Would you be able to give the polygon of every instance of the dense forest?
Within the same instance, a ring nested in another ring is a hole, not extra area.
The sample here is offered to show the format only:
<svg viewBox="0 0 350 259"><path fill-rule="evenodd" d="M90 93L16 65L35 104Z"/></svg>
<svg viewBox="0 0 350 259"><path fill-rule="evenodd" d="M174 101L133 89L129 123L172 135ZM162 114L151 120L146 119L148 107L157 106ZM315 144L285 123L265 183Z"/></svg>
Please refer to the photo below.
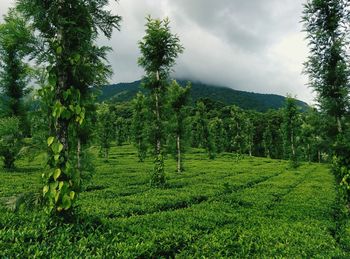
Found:
<svg viewBox="0 0 350 259"><path fill-rule="evenodd" d="M39 211L44 211L48 219L47 228L54 229L65 224L70 224L89 217L81 213L79 199L89 188L100 188L92 184L100 173L104 177L103 170L96 172L96 161L106 166L119 155L121 161L128 161L130 167L148 167L146 185L139 185L157 193L172 186L167 176L169 160L174 162L177 176L192 177L194 154L201 151L203 163L222 161L227 156L232 164L248 161L268 161L252 159L271 159L280 170L304 170L308 164L312 168L319 168L323 178L329 177L322 164L330 165L337 183L336 192L327 187L327 191L337 196L335 233L346 232L350 194L350 150L349 113L350 59L347 54L350 28L348 0L311 0L305 4L302 19L310 49L304 71L309 77L310 87L316 92L318 104L312 108L292 96L262 95L181 80L177 81L172 77L177 58L186 50L177 34L171 30L169 18L157 19L147 16L144 36L138 42L140 53L137 63L144 71L143 79L130 84L108 85L108 80L113 72L106 57L111 48L97 45L97 39L102 35L110 40L113 30L120 30L122 18L108 10L108 0L43 1L17 0L15 8L10 9L0 27L0 153L4 174L11 176L17 170L26 170L24 160L41 162L44 166L40 169L41 181L40 190L33 189L5 200L6 207L15 211L35 208ZM284 174L274 172L272 167L264 177L255 172L251 182L245 182L241 187L232 187L229 182L221 182L225 190L215 193L177 204L174 208L186 208L187 202L196 204L232 194ZM304 180L317 181L310 176L304 176L288 189L297 188ZM128 150L132 145L135 151L131 159L117 150ZM249 208L255 202L238 202L234 205L231 199L231 205ZM288 192L270 199L271 204L279 202ZM140 214L155 212L149 209L140 209ZM121 173L129 172L127 163ZM173 251L164 255L173 256L177 253ZM162 252L147 256L163 256ZM131 210L131 216L137 214L137 210ZM149 167L149 158L154 162Z"/></svg>

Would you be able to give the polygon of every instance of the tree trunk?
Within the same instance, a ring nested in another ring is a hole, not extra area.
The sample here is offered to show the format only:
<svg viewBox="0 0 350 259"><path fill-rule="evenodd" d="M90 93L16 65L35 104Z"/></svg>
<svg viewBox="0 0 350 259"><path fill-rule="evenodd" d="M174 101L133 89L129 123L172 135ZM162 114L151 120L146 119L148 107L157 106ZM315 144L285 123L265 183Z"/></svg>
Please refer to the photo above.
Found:
<svg viewBox="0 0 350 259"><path fill-rule="evenodd" d="M291 137L291 145L293 159L295 157L295 153L294 138L294 133L292 130Z"/></svg>
<svg viewBox="0 0 350 259"><path fill-rule="evenodd" d="M142 153L141 146L141 141L139 138L138 143L138 152L139 162L142 162L142 156L141 151Z"/></svg>
<svg viewBox="0 0 350 259"><path fill-rule="evenodd" d="M159 84L160 79L159 75L159 71L156 72L157 85L156 92L155 91L156 107L156 145L156 153L157 155L161 154L161 145L160 120L160 116L159 97L159 91L160 93Z"/></svg>
<svg viewBox="0 0 350 259"><path fill-rule="evenodd" d="M8 170L14 169L15 167L15 163L14 165L15 159L15 155L11 152L8 150L6 154L5 152L4 159L4 168Z"/></svg>
<svg viewBox="0 0 350 259"><path fill-rule="evenodd" d="M343 132L342 127L341 119L339 116L335 119L337 120L337 125L338 133L342 133Z"/></svg>
<svg viewBox="0 0 350 259"><path fill-rule="evenodd" d="M55 99L63 105L65 104L65 99L64 101L63 94L66 89L67 91L67 83L68 77L64 63L63 59L65 46L64 39L63 28L61 27L58 31L57 39L58 45L61 49L60 53L56 53L57 63L56 71L57 75L57 80L55 92ZM61 117L59 117L56 122L55 127L56 132L56 136L59 142L63 145L63 150L62 148L61 154L63 154L64 161L62 161L62 164L65 164L67 160L67 156L69 148L68 139L68 124L69 124L68 120ZM60 0L58 4L62 4L64 1ZM62 11L62 7L59 7L59 12Z"/></svg>
<svg viewBox="0 0 350 259"><path fill-rule="evenodd" d="M109 151L108 153L108 148L105 148L105 157L108 161Z"/></svg>
<svg viewBox="0 0 350 259"><path fill-rule="evenodd" d="M321 153L319 149L318 152L318 162L321 163Z"/></svg>
<svg viewBox="0 0 350 259"><path fill-rule="evenodd" d="M308 156L308 160L310 164L311 160L311 155L310 152L311 154L310 149L310 144L307 144Z"/></svg>
<svg viewBox="0 0 350 259"><path fill-rule="evenodd" d="M181 165L181 152L180 141L180 137L181 136L177 135L177 171L179 174L182 170Z"/></svg>
<svg viewBox="0 0 350 259"><path fill-rule="evenodd" d="M77 149L77 167L80 172L81 164L80 158L81 150L81 141L79 137L78 136Z"/></svg>

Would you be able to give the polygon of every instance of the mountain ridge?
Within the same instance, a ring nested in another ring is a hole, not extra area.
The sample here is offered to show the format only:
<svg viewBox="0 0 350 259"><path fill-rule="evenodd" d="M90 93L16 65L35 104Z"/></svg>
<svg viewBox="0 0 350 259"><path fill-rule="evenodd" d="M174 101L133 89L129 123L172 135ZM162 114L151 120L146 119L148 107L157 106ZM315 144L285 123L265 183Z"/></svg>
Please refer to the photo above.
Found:
<svg viewBox="0 0 350 259"><path fill-rule="evenodd" d="M194 102L202 98L208 98L215 101L220 102L226 105L235 105L243 109L250 110L255 110L260 112L264 112L270 109L278 109L283 107L286 97L275 94L266 94L236 90L229 87L213 85L195 81L181 79L176 81L183 86L187 84L187 82L191 82L192 85L191 94L192 101ZM108 85L104 86L101 90L102 92L98 99L101 103L103 101L114 102L124 102L132 100L135 95L140 91L145 93L147 90L141 87L142 80L138 80L133 82L126 82ZM297 99L297 104L302 110L306 110L310 106L306 103Z"/></svg>

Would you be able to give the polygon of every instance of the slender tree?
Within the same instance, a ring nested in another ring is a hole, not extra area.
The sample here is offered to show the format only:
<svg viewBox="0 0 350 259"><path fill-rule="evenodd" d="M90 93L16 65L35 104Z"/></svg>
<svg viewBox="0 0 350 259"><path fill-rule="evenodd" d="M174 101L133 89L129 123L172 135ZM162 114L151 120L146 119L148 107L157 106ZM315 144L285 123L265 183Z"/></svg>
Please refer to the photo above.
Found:
<svg viewBox="0 0 350 259"><path fill-rule="evenodd" d="M133 109L132 130L133 140L135 145L136 145L138 153L139 162L143 162L146 156L147 152L147 115L146 96L141 93L138 93L134 99L133 102Z"/></svg>
<svg viewBox="0 0 350 259"><path fill-rule="evenodd" d="M266 157L271 158L271 149L273 145L273 140L271 127L269 121L263 133L263 144Z"/></svg>
<svg viewBox="0 0 350 259"><path fill-rule="evenodd" d="M309 76L310 86L317 92L321 110L330 116L334 121L333 126L337 131L332 131L331 141L334 158L334 171L339 181L350 199L350 161L348 158L350 151L350 137L348 132L344 130L345 120L348 120L350 86L349 81L348 37L349 33L349 18L350 2L347 0L309 0L304 6L304 11L302 20L304 24L304 29L307 34L307 38L310 49L310 55L305 65L305 71Z"/></svg>
<svg viewBox="0 0 350 259"><path fill-rule="evenodd" d="M20 151L21 140L24 136L29 134L29 125L23 99L26 95L29 77L29 67L24 61L25 57L29 54L34 44L34 37L31 30L23 17L21 17L18 13L11 9L5 19L5 23L0 24L0 100L1 98L0 107L0 116L7 117L14 117L18 119L20 126L16 128L21 132L12 132L17 138L10 138L16 142L17 148L10 147L15 143L5 142L9 144L8 150L3 146L0 156L4 156L4 167L8 169L13 169L17 154L15 150Z"/></svg>
<svg viewBox="0 0 350 259"><path fill-rule="evenodd" d="M335 118L338 133L343 132L343 118L349 106L349 74L346 56L346 37L348 22L347 11L350 6L349 0L309 0L304 6L304 11L302 20L304 24L304 30L306 31L308 43L310 47L310 55L305 65L305 71L309 76L309 84L317 93L321 109L325 110L328 114Z"/></svg>
<svg viewBox="0 0 350 259"><path fill-rule="evenodd" d="M310 108L303 114L302 118L302 122L300 132L301 138L300 145L303 151L305 160L309 162L316 161L320 162L320 150L323 137L321 135L321 131L324 127L324 123L321 119L319 112L315 108Z"/></svg>
<svg viewBox="0 0 350 259"><path fill-rule="evenodd" d="M100 147L100 153L107 161L109 157L109 151L113 140L114 134L114 127L113 123L115 119L114 113L111 112L108 105L104 103L100 104L97 110L97 121L96 134Z"/></svg>
<svg viewBox="0 0 350 259"><path fill-rule="evenodd" d="M191 87L191 84L184 88L179 85L175 80L170 86L170 91L169 95L171 110L171 131L176 143L176 155L175 155L177 162L177 172L181 172L184 170L183 165L183 156L186 138L186 121L188 114L186 104L188 106Z"/></svg>
<svg viewBox="0 0 350 259"><path fill-rule="evenodd" d="M209 125L208 125L211 136L213 136L214 145L216 148L217 153L220 153L224 151L224 147L226 139L225 131L224 129L224 125L222 119L218 118L219 117L215 117L209 121Z"/></svg>
<svg viewBox="0 0 350 259"><path fill-rule="evenodd" d="M195 123L197 126L197 132L194 133L201 137L199 138L200 147L206 148L205 149L208 155L209 159L215 159L216 155L216 150L214 134L215 132L210 130L210 128L207 109L205 105L202 101L198 101L196 105L196 111L197 109L195 116Z"/></svg>
<svg viewBox="0 0 350 259"><path fill-rule="evenodd" d="M228 125L229 134L228 134L230 146L229 148L230 152L235 152L239 154L243 153L245 143L244 142L244 115L242 110L235 106L231 106L230 109L230 116L228 120L227 119Z"/></svg>
<svg viewBox="0 0 350 259"><path fill-rule="evenodd" d="M290 159L293 167L296 167L298 162L297 145L297 140L299 136L300 121L299 116L299 112L294 98L287 97L284 109L284 118L282 128L284 140L285 157Z"/></svg>
<svg viewBox="0 0 350 259"><path fill-rule="evenodd" d="M20 130L20 123L18 117L7 117L3 118L0 118L0 154L3 158L4 162L4 168L9 169L13 169L14 163L21 148L20 141L21 141Z"/></svg>
<svg viewBox="0 0 350 259"><path fill-rule="evenodd" d="M50 119L53 123L51 135L46 142L50 149L49 154L50 158L48 164L50 168L45 175L46 183L43 189L48 211L61 216L67 219L69 215L72 215L74 202L80 189L81 181L81 175L78 163L73 162L79 153L80 142L79 129L89 114L88 108L92 97L91 86L103 84L111 72L110 67L105 64L107 47L96 47L95 42L100 31L110 39L113 28L118 27L121 18L113 14L104 8L108 4L108 0L59 0L55 1L23 0L18 0L18 9L32 22L32 26L36 29L42 41L37 52L35 53L38 61L47 64L48 78L48 84L43 91L48 101Z"/></svg>
<svg viewBox="0 0 350 259"><path fill-rule="evenodd" d="M151 109L153 113L151 125L153 126L152 130L154 149L156 157L155 160L155 167L153 173L152 172L151 184L156 185L162 185L165 181L163 156L164 134L164 123L166 115L164 111L164 106L166 102L167 87L171 70L175 63L175 61L179 54L183 52L183 48L177 35L171 34L169 23L171 22L167 18L163 20L153 19L149 16L147 18L146 29L146 34L139 43L141 54L141 56L138 60L138 64L143 67L146 73L143 83L144 87L150 89L151 93Z"/></svg>
<svg viewBox="0 0 350 259"><path fill-rule="evenodd" d="M126 121L123 117L119 116L117 116L115 120L114 126L115 128L115 136L117 145L120 146L125 142L126 138Z"/></svg>
<svg viewBox="0 0 350 259"><path fill-rule="evenodd" d="M252 114L247 113L246 116L247 117L245 121L245 141L249 156L251 157L252 155L254 143L254 134L255 130L253 122Z"/></svg>

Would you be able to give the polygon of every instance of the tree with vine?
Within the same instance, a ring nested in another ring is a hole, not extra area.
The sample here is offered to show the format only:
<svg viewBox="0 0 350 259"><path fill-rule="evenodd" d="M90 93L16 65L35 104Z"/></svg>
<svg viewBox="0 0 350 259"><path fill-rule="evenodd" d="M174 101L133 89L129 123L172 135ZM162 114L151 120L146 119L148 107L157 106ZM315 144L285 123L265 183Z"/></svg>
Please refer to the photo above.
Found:
<svg viewBox="0 0 350 259"><path fill-rule="evenodd" d="M96 40L101 31L109 39L114 28L119 28L121 17L113 14L104 8L109 2L105 0L60 0L56 1L18 0L18 8L31 22L41 40L36 55L37 61L47 66L47 83L42 89L42 95L48 107L48 122L52 123L50 136L47 140L49 158L48 163L49 169L43 175L46 181L43 192L48 212L65 217L71 215L81 186L82 177L81 172L82 167L80 130L84 125L90 112L92 93L91 86L98 86L106 82L106 78L111 74L111 68L106 63L106 54L109 48L96 46Z"/></svg>

